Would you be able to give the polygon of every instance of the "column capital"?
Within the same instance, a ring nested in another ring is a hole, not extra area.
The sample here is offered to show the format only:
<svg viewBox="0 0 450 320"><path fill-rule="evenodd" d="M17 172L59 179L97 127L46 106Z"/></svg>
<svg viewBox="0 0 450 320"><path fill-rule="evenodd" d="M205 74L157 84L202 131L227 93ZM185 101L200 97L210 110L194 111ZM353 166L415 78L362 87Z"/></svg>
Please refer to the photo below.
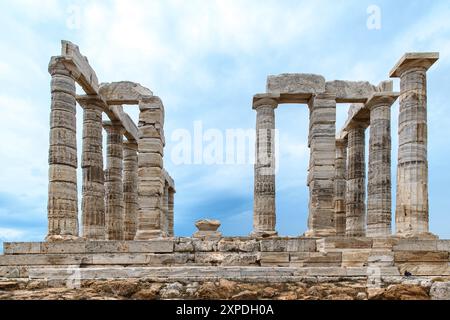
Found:
<svg viewBox="0 0 450 320"><path fill-rule="evenodd" d="M414 53L407 53L401 58L390 72L390 78L396 78L400 77L404 72L414 68L422 68L428 70L439 58L439 52L416 52Z"/></svg>
<svg viewBox="0 0 450 320"><path fill-rule="evenodd" d="M128 140L124 140L123 143L124 148L127 148L133 150L138 151L138 143L135 141L131 141L127 139Z"/></svg>
<svg viewBox="0 0 450 320"><path fill-rule="evenodd" d="M341 148L346 148L348 143L348 139L347 136L344 138L337 138L336 141L336 147Z"/></svg>
<svg viewBox="0 0 450 320"><path fill-rule="evenodd" d="M103 128L108 131L109 130L113 131L114 130L120 130L121 133L123 133L125 132L125 128L122 125L120 121L103 121Z"/></svg>
<svg viewBox="0 0 450 320"><path fill-rule="evenodd" d="M265 106L269 106L274 108L275 109L278 107L280 96L279 94L272 94L266 93L264 94L258 94L254 95L253 100L253 109L257 109L260 107Z"/></svg>
<svg viewBox="0 0 450 320"><path fill-rule="evenodd" d="M103 111L107 106L106 102L98 95L78 95L77 94L76 99L79 104L83 109L87 108L91 108L100 109Z"/></svg>
<svg viewBox="0 0 450 320"><path fill-rule="evenodd" d="M373 108L381 105L390 107L398 98L400 94L399 92L376 92L369 98L365 105L365 107L369 109L370 110Z"/></svg>

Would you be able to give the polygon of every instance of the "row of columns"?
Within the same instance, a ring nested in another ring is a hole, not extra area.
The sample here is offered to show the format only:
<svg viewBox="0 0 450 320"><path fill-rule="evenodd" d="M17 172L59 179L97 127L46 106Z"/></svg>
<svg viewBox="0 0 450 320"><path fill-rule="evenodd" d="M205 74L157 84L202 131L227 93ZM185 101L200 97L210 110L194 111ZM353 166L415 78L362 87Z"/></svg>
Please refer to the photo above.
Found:
<svg viewBox="0 0 450 320"><path fill-rule="evenodd" d="M390 236L392 232L391 165L391 107L399 95L389 91L375 93L364 106L369 112L370 123L354 120L348 125L346 138L336 141L335 134L336 106L336 97L328 93L313 95L309 102L310 116L309 145L311 153L308 180L310 193L308 227L307 236L328 236L333 235L355 237L383 237ZM406 54L391 73L391 77L400 77L400 103L398 137L399 141L398 154L396 207L396 234L400 236L429 236L428 211L427 114L426 70L438 59L438 54ZM257 111L256 130L256 153L254 193L254 209L253 236L267 236L276 235L275 178L275 159L274 150L275 112L280 98L269 94L254 96L253 109ZM366 208L366 195L365 130L370 125L367 201Z"/></svg>
<svg viewBox="0 0 450 320"><path fill-rule="evenodd" d="M83 137L81 166L82 170L82 238L94 240L145 240L160 236L173 236L173 223L174 191L163 178L162 144L152 140L149 128L141 128L138 142L124 140L125 131L120 122L112 121L102 122L104 103L99 97L86 95L77 98L83 109ZM79 239L77 177L76 102L75 76L58 57L51 60L49 71L52 77L51 86L50 144L49 151L48 229L47 241ZM103 161L103 128L107 133L106 170ZM152 180L163 186L155 193L147 189ZM157 209L150 215L141 213L153 206ZM145 118L149 113L141 110L141 118ZM150 163L157 166L148 168ZM162 141L161 135L156 138Z"/></svg>

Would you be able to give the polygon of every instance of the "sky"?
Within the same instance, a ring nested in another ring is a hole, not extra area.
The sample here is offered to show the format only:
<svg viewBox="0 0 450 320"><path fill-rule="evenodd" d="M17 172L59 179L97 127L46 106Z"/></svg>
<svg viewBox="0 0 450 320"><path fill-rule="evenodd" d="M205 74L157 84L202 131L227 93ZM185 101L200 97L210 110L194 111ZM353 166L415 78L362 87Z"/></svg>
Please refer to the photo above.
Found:
<svg viewBox="0 0 450 320"><path fill-rule="evenodd" d="M405 52L426 51L440 51L440 60L428 71L428 102L430 231L444 238L450 238L450 214L448 144L450 117L448 110L450 74L450 1L386 0L307 1L214 0L164 1L114 0L108 1L0 0L0 145L0 241L39 241L45 237L47 226L47 189L50 98L50 77L46 69L51 55L59 55L62 38L76 43L95 70L100 82L127 80L140 83L162 99L165 107L166 156L165 166L175 180L177 191L175 198L175 234L187 237L195 232L195 221L202 218L215 218L222 222L221 231L226 235L245 235L251 233L253 201L253 165L249 162L238 164L212 164L205 161L181 164L173 159L180 130L208 145L208 133L225 135L228 130L254 130L256 115L252 107L252 95L265 92L267 76L283 73L311 73L323 75L327 80L365 80L375 84L387 79L390 70ZM308 208L308 192L306 181L309 152L307 146L308 124L308 110L306 105L281 105L276 111L276 124L279 135L279 168L277 172L277 229L280 235L296 236L306 232ZM398 101L392 108L392 172L394 202L395 195ZM337 106L337 129L341 128L347 116L348 105ZM81 149L82 109L78 107L78 121L79 153ZM137 120L138 108L131 106L124 109ZM399 79L394 79L395 89L399 90ZM252 153L251 145L240 151ZM203 134L195 137L199 125Z"/></svg>

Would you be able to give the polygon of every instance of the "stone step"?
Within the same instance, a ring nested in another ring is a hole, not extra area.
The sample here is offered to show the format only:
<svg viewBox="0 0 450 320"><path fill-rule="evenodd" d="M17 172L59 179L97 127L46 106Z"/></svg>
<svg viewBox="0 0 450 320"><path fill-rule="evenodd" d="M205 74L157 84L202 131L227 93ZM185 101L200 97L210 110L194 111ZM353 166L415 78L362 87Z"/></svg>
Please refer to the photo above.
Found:
<svg viewBox="0 0 450 320"><path fill-rule="evenodd" d="M29 268L28 273L30 279L38 279L67 280L72 281L76 279L86 280L91 279L116 279L147 278L161 280L167 280L194 281L198 280L207 281L212 281L222 279L239 279L245 281L271 281L284 282L299 281L306 276L347 277L365 277L373 275L373 271L367 268L318 267L295 268L291 267L201 267L184 266L182 267L131 267L75 268ZM392 267L378 269L379 275L384 276L400 276L398 268Z"/></svg>

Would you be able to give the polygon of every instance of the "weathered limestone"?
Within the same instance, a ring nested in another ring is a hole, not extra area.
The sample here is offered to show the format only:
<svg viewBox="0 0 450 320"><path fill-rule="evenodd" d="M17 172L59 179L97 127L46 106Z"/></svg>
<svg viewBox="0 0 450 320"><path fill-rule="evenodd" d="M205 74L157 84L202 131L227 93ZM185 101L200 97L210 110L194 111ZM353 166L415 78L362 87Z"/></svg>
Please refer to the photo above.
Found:
<svg viewBox="0 0 450 320"><path fill-rule="evenodd" d="M83 171L82 204L82 222L83 230L82 234L84 238L100 240L105 239L105 204L104 200L105 194L103 162L102 116L103 106L102 101L96 97L85 96L83 99L79 98L78 101L84 109L83 124L83 141L82 160L81 167Z"/></svg>
<svg viewBox="0 0 450 320"><path fill-rule="evenodd" d="M164 137L163 124L164 126L164 108L160 99L156 96L140 102L139 129L139 138L138 145L139 149L138 162L138 194L139 198L138 227L135 240L146 240L163 236L161 223L162 207L162 198L164 190L165 181L163 174L163 159Z"/></svg>
<svg viewBox="0 0 450 320"><path fill-rule="evenodd" d="M308 102L313 94L325 93L325 78L319 75L298 73L294 74L282 74L274 76L269 76L267 80L267 93L277 95L279 96L279 103L308 103Z"/></svg>
<svg viewBox="0 0 450 320"><path fill-rule="evenodd" d="M66 67L61 58L54 57L50 62L49 67L49 71L52 77L51 86L51 104L50 125L49 170L48 209L48 234L47 241L72 239L78 237L78 206L77 183L77 152L76 129L76 105L75 94L76 92L74 74Z"/></svg>
<svg viewBox="0 0 450 320"><path fill-rule="evenodd" d="M363 123L353 122L348 128L348 153L347 176L346 203L346 235L349 237L360 237L365 236L366 219L365 214L365 131L366 125Z"/></svg>
<svg viewBox="0 0 450 320"><path fill-rule="evenodd" d="M390 77L400 77L400 106L398 132L399 137L397 179L396 229L399 236L412 236L427 235L429 231L428 178L427 139L427 103L426 72L439 58L439 53L406 53L390 73Z"/></svg>
<svg viewBox="0 0 450 320"><path fill-rule="evenodd" d="M347 163L347 139L337 139L336 142L336 151L335 170L334 193L334 207L336 232L336 236L344 236L346 233L346 203L345 205L346 187Z"/></svg>
<svg viewBox="0 0 450 320"><path fill-rule="evenodd" d="M399 95L398 93L390 92L381 92L373 95L366 104L366 108L370 109L370 135L368 185L367 214L367 230L366 232L368 237L382 237L391 235L391 141L391 105L395 102Z"/></svg>
<svg viewBox="0 0 450 320"><path fill-rule="evenodd" d="M100 94L105 98L106 102L110 105L119 105L126 104L137 105L140 101L151 98L153 96L153 92L139 84L127 81L122 81L120 82L106 83L102 83L99 90Z"/></svg>
<svg viewBox="0 0 450 320"><path fill-rule="evenodd" d="M308 226L309 230L304 234L308 236L325 236L334 235L336 232L334 209L334 183L335 173L336 143L335 138L336 104L335 95L326 93L313 96L309 102L310 116L309 146L310 148L310 161L308 183L310 194Z"/></svg>
<svg viewBox="0 0 450 320"><path fill-rule="evenodd" d="M138 158L137 151L138 147L136 142L125 141L123 145L123 187L124 209L124 240L134 240L137 228L138 200Z"/></svg>
<svg viewBox="0 0 450 320"><path fill-rule="evenodd" d="M105 187L106 191L105 200L106 222L106 231L108 240L123 240L124 234L124 209L123 186L123 135L124 131L122 126L117 122L108 122L110 121L102 123L107 133L107 162L105 174Z"/></svg>
<svg viewBox="0 0 450 320"><path fill-rule="evenodd" d="M256 127L256 158L254 170L254 201L253 230L252 235L257 237L262 236L262 237L273 236L277 234L275 230L276 223L275 186L275 114L274 110L278 107L278 102L276 96L270 95L259 95L254 97L253 108L257 112Z"/></svg>
<svg viewBox="0 0 450 320"><path fill-rule="evenodd" d="M368 82L364 81L352 81L334 80L336 81L326 82L326 91L336 95L336 103L363 103L367 101L368 97L370 97L377 89L376 87Z"/></svg>

